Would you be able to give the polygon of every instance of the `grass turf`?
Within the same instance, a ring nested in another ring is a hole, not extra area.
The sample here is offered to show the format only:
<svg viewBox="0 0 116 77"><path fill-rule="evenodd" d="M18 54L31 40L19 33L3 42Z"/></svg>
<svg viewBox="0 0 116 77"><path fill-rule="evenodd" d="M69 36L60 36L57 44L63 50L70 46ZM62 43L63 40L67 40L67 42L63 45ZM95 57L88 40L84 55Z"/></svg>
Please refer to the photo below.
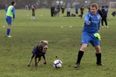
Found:
<svg viewBox="0 0 116 77"><path fill-rule="evenodd" d="M40 9L36 11L36 20L32 20L31 17L31 11L21 10L17 10L16 14L16 18L14 21L12 28L12 38L6 38L5 33L7 25L5 21L5 19L4 10L0 11L0 77L115 77L116 75L116 58L115 53L116 55L116 48L115 50L116 45L115 40L116 42L115 32L116 34L116 18L109 15L108 22L109 26L108 30L107 28L101 28L102 43L101 47L102 47L103 56L102 57L104 66L100 67L96 66L96 61L95 52L94 48L90 45L87 49L82 61L80 70L77 70L73 68L74 63L75 64L77 52L79 50L80 44L80 38L83 25L83 19L81 19L77 17L68 17L70 18L59 16L61 17L53 17L55 18L50 17L50 15L49 10L45 9ZM43 65L42 62L41 62L36 70L33 63L32 67L27 67L27 64L31 56L31 52L33 47L39 40L43 40L44 39L49 41L49 48L47 54L47 65ZM57 70L52 67L53 60L55 59L55 55L56 56L60 57L63 62L63 68ZM2 27L5 25L5 28Z"/></svg>

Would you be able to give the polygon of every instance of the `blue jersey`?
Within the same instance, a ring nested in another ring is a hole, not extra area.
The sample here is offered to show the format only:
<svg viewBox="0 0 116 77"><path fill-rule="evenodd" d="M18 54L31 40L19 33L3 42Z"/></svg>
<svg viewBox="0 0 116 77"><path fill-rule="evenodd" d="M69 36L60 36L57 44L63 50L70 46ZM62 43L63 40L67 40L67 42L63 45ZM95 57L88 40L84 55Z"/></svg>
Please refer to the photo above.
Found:
<svg viewBox="0 0 116 77"><path fill-rule="evenodd" d="M85 15L84 22L84 27L83 32L92 33L97 33L99 31L100 25L101 17L98 13L95 15L90 12L89 12Z"/></svg>

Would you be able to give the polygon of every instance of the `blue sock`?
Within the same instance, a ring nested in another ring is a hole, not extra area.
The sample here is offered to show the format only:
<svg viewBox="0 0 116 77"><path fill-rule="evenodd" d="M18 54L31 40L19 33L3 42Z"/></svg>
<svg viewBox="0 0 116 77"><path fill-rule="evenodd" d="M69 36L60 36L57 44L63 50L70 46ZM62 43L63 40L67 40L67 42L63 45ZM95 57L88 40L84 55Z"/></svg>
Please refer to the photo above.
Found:
<svg viewBox="0 0 116 77"><path fill-rule="evenodd" d="M7 36L9 36L11 31L10 29L7 29Z"/></svg>

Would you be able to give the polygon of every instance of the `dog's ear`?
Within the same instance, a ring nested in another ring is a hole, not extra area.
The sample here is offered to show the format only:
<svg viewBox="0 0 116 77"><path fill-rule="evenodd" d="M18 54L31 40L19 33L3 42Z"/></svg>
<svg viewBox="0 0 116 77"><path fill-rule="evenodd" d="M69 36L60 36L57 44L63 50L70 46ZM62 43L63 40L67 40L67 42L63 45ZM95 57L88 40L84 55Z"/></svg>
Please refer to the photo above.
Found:
<svg viewBox="0 0 116 77"><path fill-rule="evenodd" d="M43 40L39 41L37 44L38 46L42 45L43 41Z"/></svg>
<svg viewBox="0 0 116 77"><path fill-rule="evenodd" d="M37 43L43 43L43 40L42 40Z"/></svg>
<svg viewBox="0 0 116 77"><path fill-rule="evenodd" d="M41 40L40 43L47 45L48 45L48 41L46 40Z"/></svg>
<svg viewBox="0 0 116 77"><path fill-rule="evenodd" d="M48 45L48 41L44 40L43 43L44 41L45 45Z"/></svg>

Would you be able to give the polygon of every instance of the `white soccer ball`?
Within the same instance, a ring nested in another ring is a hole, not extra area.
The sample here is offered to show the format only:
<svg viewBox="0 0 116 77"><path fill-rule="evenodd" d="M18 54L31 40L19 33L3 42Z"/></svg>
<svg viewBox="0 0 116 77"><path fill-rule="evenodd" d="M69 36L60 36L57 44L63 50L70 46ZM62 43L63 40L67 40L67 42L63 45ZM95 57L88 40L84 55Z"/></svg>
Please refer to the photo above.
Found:
<svg viewBox="0 0 116 77"><path fill-rule="evenodd" d="M53 65L54 68L61 68L62 66L62 61L58 59L56 60L54 60Z"/></svg>

